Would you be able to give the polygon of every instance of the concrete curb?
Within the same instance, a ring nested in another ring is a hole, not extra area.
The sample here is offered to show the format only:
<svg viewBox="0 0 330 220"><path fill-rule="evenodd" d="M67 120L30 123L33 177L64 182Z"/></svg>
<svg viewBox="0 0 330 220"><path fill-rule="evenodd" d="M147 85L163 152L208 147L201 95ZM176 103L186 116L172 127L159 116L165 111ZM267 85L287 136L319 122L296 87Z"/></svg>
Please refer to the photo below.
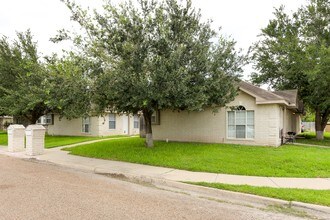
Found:
<svg viewBox="0 0 330 220"><path fill-rule="evenodd" d="M185 183L147 176L142 175L138 176L120 173L111 173L105 172L101 170L95 169L94 173L120 179L125 180L132 182L141 183L141 182L153 185L159 188L162 187L167 187L172 192L174 187L175 191L182 191L183 194L186 191L192 191L198 193L208 195L204 198L213 200L218 201L230 200L234 203L246 206L256 205L256 203L259 207L270 206L283 206L287 207L296 208L302 211L309 212L313 212L325 217L325 218L330 215L330 207L312 204L294 201L289 201L273 198L244 193L225 190L212 188Z"/></svg>

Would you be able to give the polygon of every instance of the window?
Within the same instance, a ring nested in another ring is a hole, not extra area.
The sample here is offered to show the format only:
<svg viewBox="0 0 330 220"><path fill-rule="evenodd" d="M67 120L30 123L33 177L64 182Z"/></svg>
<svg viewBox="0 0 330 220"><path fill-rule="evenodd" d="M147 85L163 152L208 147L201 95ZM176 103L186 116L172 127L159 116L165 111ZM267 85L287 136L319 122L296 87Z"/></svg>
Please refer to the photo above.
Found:
<svg viewBox="0 0 330 220"><path fill-rule="evenodd" d="M254 138L254 111L249 111L245 110L245 107L241 106L234 111L229 111L228 114L228 135L227 133L228 138L235 138L246 139ZM240 110L241 108L242 107L244 108L244 110Z"/></svg>
<svg viewBox="0 0 330 220"><path fill-rule="evenodd" d="M139 127L139 116L138 115L134 115L134 129L140 128Z"/></svg>
<svg viewBox="0 0 330 220"><path fill-rule="evenodd" d="M160 123L160 112L159 111L155 111L155 113L154 111L151 117L151 124L159 125Z"/></svg>
<svg viewBox="0 0 330 220"><path fill-rule="evenodd" d="M45 116L45 120L46 124L52 124L53 123L52 116L53 115L49 114Z"/></svg>
<svg viewBox="0 0 330 220"><path fill-rule="evenodd" d="M53 114L49 114L42 116L37 120L36 124L48 125L52 125L53 123Z"/></svg>
<svg viewBox="0 0 330 220"><path fill-rule="evenodd" d="M116 115L114 114L109 114L109 129L116 129Z"/></svg>
<svg viewBox="0 0 330 220"><path fill-rule="evenodd" d="M82 119L82 132L85 133L90 133L90 117L86 117Z"/></svg>

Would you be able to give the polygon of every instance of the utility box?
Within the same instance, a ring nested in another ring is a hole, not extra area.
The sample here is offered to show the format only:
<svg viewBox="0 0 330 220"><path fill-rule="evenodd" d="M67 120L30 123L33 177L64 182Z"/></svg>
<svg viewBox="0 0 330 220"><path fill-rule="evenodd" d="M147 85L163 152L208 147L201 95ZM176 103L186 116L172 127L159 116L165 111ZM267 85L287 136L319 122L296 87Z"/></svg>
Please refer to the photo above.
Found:
<svg viewBox="0 0 330 220"><path fill-rule="evenodd" d="M25 127L22 125L16 124L12 124L14 125L10 125L7 129L8 139L8 151L11 152L15 152L24 151L25 143L24 145L25 137Z"/></svg>
<svg viewBox="0 0 330 220"><path fill-rule="evenodd" d="M26 128L25 132L26 138L26 154L30 156L33 156L43 154L44 150L45 137L45 133L46 129L41 125L30 125Z"/></svg>

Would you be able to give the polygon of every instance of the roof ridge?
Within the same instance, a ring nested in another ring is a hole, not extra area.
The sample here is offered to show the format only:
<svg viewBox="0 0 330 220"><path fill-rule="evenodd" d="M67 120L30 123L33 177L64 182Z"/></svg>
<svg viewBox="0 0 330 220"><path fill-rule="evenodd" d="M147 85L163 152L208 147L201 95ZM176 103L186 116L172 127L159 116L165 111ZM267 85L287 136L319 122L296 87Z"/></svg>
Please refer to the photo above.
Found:
<svg viewBox="0 0 330 220"><path fill-rule="evenodd" d="M253 85L253 84L242 80L241 82L248 84L250 86L252 86L258 89L273 95L278 98L282 100L285 100L284 97L281 96L276 94L271 91L269 91L265 89L258 87L260 86Z"/></svg>

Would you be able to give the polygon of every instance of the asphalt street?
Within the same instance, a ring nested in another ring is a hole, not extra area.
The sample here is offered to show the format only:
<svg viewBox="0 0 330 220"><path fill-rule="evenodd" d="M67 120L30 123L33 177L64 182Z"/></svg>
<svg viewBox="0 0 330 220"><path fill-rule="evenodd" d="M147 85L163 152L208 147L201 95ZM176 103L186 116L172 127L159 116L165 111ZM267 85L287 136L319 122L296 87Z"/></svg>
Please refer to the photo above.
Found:
<svg viewBox="0 0 330 220"><path fill-rule="evenodd" d="M15 219L111 219L282 219L300 219L306 217L312 217L305 213L290 209L286 210L280 207L264 207L234 203L219 199L212 199L197 192L182 192L160 187L149 183L124 181L120 176L106 176L67 168L51 164L31 160L14 158L0 155L0 219L8 220Z"/></svg>

